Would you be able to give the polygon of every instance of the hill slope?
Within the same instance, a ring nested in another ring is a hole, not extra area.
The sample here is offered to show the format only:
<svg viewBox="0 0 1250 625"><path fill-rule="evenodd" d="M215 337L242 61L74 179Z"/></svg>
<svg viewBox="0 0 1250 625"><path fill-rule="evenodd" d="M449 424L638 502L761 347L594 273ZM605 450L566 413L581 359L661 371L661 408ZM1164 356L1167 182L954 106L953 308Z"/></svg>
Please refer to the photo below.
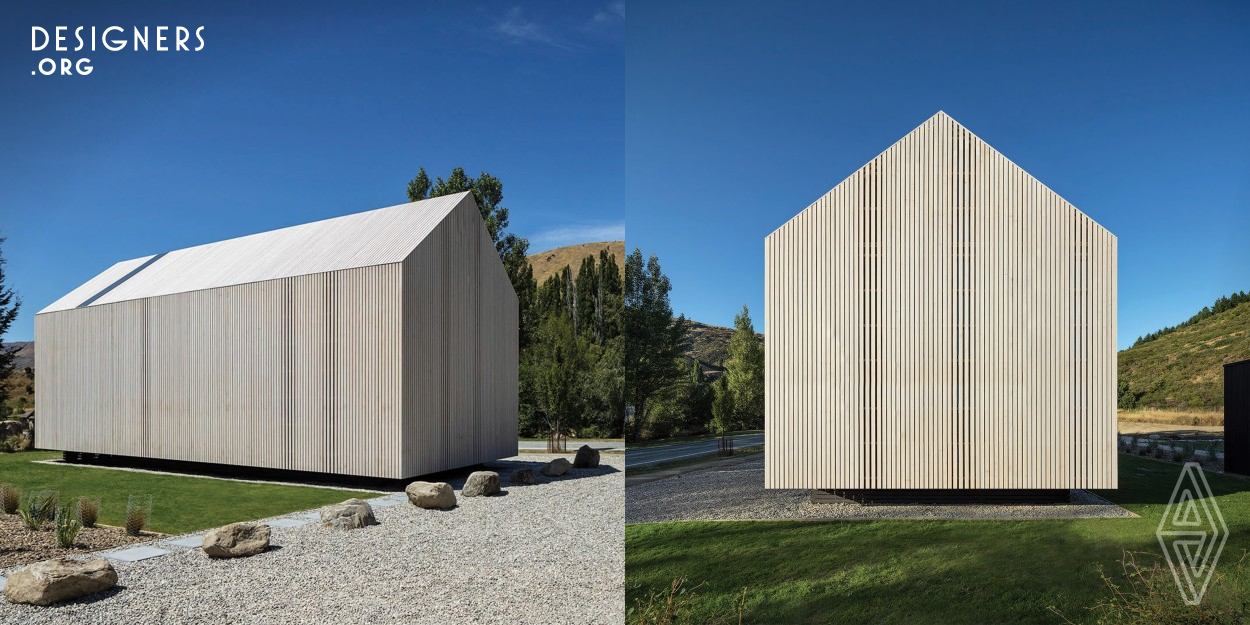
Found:
<svg viewBox="0 0 1250 625"><path fill-rule="evenodd" d="M685 355L690 358L696 358L708 365L721 366L728 357L728 346L734 330L730 328L706 324L688 319L691 344ZM760 342L764 343L764 335L757 333Z"/></svg>
<svg viewBox="0 0 1250 625"><path fill-rule="evenodd" d="M20 413L34 408L34 395L26 389L33 388L34 380L26 374L25 368L34 366L34 342L3 343L3 349L10 350L16 350L15 368L12 374L8 379L0 381L6 387L9 398L5 403L7 410L0 410L0 419L9 412Z"/></svg>
<svg viewBox="0 0 1250 625"><path fill-rule="evenodd" d="M1200 408L1215 409L1223 407L1223 364L1250 359L1250 304L1240 304L1235 307L1168 332L1152 340L1141 343L1119 353L1118 368L1120 384L1121 408L1195 409Z"/></svg>
<svg viewBox="0 0 1250 625"><path fill-rule="evenodd" d="M626 254L624 241L606 241L571 245L529 255L527 259L533 268L534 278L537 283L541 285L546 278L563 269L566 265L570 266L575 275L579 269L582 261L588 255L598 256L600 251L606 249L609 254L615 255L617 264L623 271Z"/></svg>

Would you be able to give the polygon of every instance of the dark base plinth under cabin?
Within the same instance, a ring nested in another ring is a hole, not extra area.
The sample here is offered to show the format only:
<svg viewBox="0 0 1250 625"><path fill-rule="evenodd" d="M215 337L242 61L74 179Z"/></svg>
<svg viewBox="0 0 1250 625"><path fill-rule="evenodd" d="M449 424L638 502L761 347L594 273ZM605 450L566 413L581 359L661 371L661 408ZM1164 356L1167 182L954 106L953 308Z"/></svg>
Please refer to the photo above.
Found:
<svg viewBox="0 0 1250 625"><path fill-rule="evenodd" d="M311 484L335 487L364 488L389 491L402 489L412 479L395 479L282 469L196 462L81 452L62 451L64 463L146 470L216 478L283 482L295 484Z"/></svg>
<svg viewBox="0 0 1250 625"><path fill-rule="evenodd" d="M1066 504L1070 502L1070 490L1066 489L886 489L868 490L837 489L833 490L812 490L811 503L844 503L851 502L867 505L961 505L994 504L1004 505L1017 504Z"/></svg>

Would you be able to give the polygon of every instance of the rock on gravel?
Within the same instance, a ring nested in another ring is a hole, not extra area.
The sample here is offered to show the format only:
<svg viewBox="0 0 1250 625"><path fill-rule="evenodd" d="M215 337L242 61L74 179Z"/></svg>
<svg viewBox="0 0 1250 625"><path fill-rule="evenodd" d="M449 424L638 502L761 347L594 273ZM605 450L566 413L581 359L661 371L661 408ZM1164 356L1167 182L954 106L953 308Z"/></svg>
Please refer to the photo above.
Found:
<svg viewBox="0 0 1250 625"><path fill-rule="evenodd" d="M340 529L355 529L377 524L373 510L369 503L354 497L339 504L332 504L323 507L320 512L320 519L323 526L332 527Z"/></svg>
<svg viewBox="0 0 1250 625"><path fill-rule="evenodd" d="M243 522L231 524L208 532L204 535L202 548L204 553L213 558L229 558L246 557L264 552L269 549L271 531L269 526L264 524Z"/></svg>
<svg viewBox="0 0 1250 625"><path fill-rule="evenodd" d="M600 460L600 452L587 445L582 445L576 453L573 463L573 467L578 468L593 468L598 467Z"/></svg>
<svg viewBox="0 0 1250 625"><path fill-rule="evenodd" d="M461 492L462 496L468 497L481 496L490 496L500 494L500 478L498 473L493 471L477 471L470 474Z"/></svg>
<svg viewBox="0 0 1250 625"><path fill-rule="evenodd" d="M567 459L561 457L552 460L542 467L540 471L541 474L548 477L556 477L564 475L570 469L571 465Z"/></svg>
<svg viewBox="0 0 1250 625"><path fill-rule="evenodd" d="M118 577L114 568L104 558L84 562L65 558L57 558L36 563L20 569L10 575L4 589L4 596L8 602L44 606L58 602L85 596L112 588L117 584Z"/></svg>
<svg viewBox="0 0 1250 625"><path fill-rule="evenodd" d="M512 490L501 498L461 498L459 507L436 515L409 505L373 506L381 525L360 531L329 531L316 523L295 527L272 526L274 541L282 546L259 557L228 560L208 559L196 549L175 549L173 554L132 563L115 562L121 591L88 601L71 601L44 607L0 603L0 623L17 625L175 623L179 625L357 623L420 625L523 623L527 625L620 624L624 622L624 477L622 457L605 454L599 469L575 469L570 476ZM552 455L527 454L488 464L488 468L503 474L523 468L537 468ZM536 580L558 580L558 586L536 585ZM462 484L462 477L447 479L454 485Z"/></svg>
<svg viewBox="0 0 1250 625"><path fill-rule="evenodd" d="M535 478L533 469L517 469L519 470L512 471L509 476L509 484L514 485L531 485L535 484Z"/></svg>
<svg viewBox="0 0 1250 625"><path fill-rule="evenodd" d="M453 508L457 505L457 501L454 490L449 484L440 482L436 483L417 481L408 485L405 490L410 503L415 506L427 509L448 509Z"/></svg>

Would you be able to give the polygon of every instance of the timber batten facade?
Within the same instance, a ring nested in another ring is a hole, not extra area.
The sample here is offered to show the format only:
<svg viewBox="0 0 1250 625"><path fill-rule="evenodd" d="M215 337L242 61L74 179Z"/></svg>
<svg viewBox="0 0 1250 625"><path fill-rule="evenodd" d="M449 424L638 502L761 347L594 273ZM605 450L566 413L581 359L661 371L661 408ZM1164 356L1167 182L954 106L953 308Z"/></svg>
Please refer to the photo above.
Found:
<svg viewBox="0 0 1250 625"><path fill-rule="evenodd" d="M895 489L1052 489L1117 487L1115 367L1116 240L1113 235L941 111L765 238L766 438L765 486L771 488L882 490Z"/></svg>
<svg viewBox="0 0 1250 625"><path fill-rule="evenodd" d="M511 456L517 452L517 299L470 193L427 200L119 263L36 315L39 427L35 443L42 449L383 478L404 478Z"/></svg>

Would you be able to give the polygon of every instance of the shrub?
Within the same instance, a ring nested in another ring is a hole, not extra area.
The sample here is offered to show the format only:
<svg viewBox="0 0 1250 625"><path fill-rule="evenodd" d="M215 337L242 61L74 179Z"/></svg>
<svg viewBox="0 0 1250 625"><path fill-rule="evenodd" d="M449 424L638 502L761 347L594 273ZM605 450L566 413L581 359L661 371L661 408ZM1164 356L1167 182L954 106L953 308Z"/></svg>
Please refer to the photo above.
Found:
<svg viewBox="0 0 1250 625"><path fill-rule="evenodd" d="M100 499L95 497L87 497L83 496L78 499L77 506L77 518L82 527L92 528L96 526L100 504Z"/></svg>
<svg viewBox="0 0 1250 625"><path fill-rule="evenodd" d="M31 511L27 509L19 509L19 514L26 529L30 531L36 531L42 528L42 522L37 515L31 513Z"/></svg>
<svg viewBox="0 0 1250 625"><path fill-rule="evenodd" d="M31 448L31 439L25 435L20 434L16 435L12 435L0 441L0 451L7 452L17 452L26 451Z"/></svg>
<svg viewBox="0 0 1250 625"><path fill-rule="evenodd" d="M67 504L60 508L55 519L55 528L57 545L62 548L71 548L81 527L76 517L76 511L73 510L70 504Z"/></svg>
<svg viewBox="0 0 1250 625"><path fill-rule="evenodd" d="M1142 554L1154 560L1149 566L1139 565L1136 553L1125 551L1122 557L1123 582L1119 583L1100 568L1100 576L1111 597L1100 600L1088 609L1095 616L1091 621L1106 625L1130 624L1137 625L1152 625L1163 623L1223 624L1244 623L1250 618L1250 600L1239 592L1246 556L1245 552L1234 566L1234 573L1231 579L1217 569L1214 573L1201 604L1194 607L1181 602L1172 572L1153 554ZM1051 605L1048 609L1070 625L1075 622Z"/></svg>
<svg viewBox="0 0 1250 625"><path fill-rule="evenodd" d="M16 514L20 506L22 490L16 486L8 484L0 484L0 508L6 514Z"/></svg>
<svg viewBox="0 0 1250 625"><path fill-rule="evenodd" d="M133 494L129 496L126 514L125 527L127 534L134 536L138 536L146 525L151 516L152 504L152 495L148 494L142 495Z"/></svg>
<svg viewBox="0 0 1250 625"><path fill-rule="evenodd" d="M44 523L52 519L55 515L59 494L55 491L44 490L31 492L27 500L26 508L18 511L27 530L35 531L42 529Z"/></svg>

